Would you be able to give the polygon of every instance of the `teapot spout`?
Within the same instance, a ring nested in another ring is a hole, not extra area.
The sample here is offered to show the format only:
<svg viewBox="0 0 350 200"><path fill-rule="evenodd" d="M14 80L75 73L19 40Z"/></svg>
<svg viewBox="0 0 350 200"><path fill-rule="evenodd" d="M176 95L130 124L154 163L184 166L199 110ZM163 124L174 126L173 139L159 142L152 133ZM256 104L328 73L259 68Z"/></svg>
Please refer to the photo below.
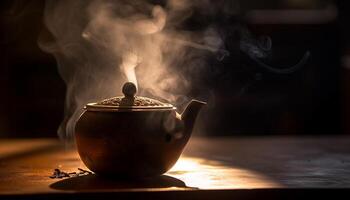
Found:
<svg viewBox="0 0 350 200"><path fill-rule="evenodd" d="M196 119L198 114L202 107L202 106L206 105L206 103L201 101L195 100L191 100L191 103L190 101L181 115L181 120L183 121L185 128L185 132L190 133L191 133Z"/></svg>

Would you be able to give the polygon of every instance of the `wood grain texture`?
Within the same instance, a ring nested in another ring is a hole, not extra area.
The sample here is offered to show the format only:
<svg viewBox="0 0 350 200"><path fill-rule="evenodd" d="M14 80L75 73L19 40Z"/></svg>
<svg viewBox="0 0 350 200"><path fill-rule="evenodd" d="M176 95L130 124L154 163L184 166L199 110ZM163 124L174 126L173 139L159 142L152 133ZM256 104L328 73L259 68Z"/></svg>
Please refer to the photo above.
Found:
<svg viewBox="0 0 350 200"><path fill-rule="evenodd" d="M0 140L0 196L6 197L32 195L45 195L80 194L91 193L122 194L135 192L148 193L157 192L161 194L178 192L185 195L187 190L192 195L213 191L224 192L246 191L246 189L255 189L270 192L275 190L294 189L321 188L350 188L350 136L337 136L335 137L251 137L247 138L241 137L201 138L203 137L192 138L181 158L177 163L167 174L153 179L139 180L119 180L102 178L94 174L71 178L59 179L53 179L49 178L55 168L70 172L76 171L80 168L86 169L74 148L66 148L56 140L47 139L25 140Z"/></svg>

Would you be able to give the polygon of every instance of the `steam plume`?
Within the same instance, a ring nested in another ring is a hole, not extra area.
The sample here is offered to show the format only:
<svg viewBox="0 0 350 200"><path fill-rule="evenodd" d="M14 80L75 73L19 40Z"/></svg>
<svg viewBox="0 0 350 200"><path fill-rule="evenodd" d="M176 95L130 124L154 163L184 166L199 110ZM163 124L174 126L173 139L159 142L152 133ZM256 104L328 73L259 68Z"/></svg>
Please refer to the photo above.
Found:
<svg viewBox="0 0 350 200"><path fill-rule="evenodd" d="M204 66L206 54L219 53L221 59L229 53L223 48L223 41L214 27L209 27L199 31L189 31L179 30L179 24L191 16L193 7L206 6L206 12L211 12L212 7L209 0L171 0L161 1L157 4L144 0L133 1L127 0L62 0L58 1L52 0L47 0L44 19L47 28L52 36L51 40L40 39L39 44L42 49L53 54L57 61L59 72L67 86L67 90L65 106L65 117L59 129L59 135L63 138L69 138L73 136L75 124L85 104L121 94L120 88L124 82L131 81L139 86L140 95L147 94L176 103L182 99L191 86L190 81L185 78L179 71L185 67L195 71Z"/></svg>

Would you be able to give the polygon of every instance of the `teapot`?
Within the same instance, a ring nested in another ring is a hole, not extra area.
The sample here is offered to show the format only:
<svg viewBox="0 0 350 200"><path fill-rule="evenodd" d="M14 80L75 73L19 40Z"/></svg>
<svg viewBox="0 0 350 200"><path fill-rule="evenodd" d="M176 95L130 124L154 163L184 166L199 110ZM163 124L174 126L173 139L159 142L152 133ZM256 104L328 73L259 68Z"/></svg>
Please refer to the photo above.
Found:
<svg viewBox="0 0 350 200"><path fill-rule="evenodd" d="M161 175L169 170L178 160L185 146L189 140L194 126L196 118L200 110L207 103L196 100L191 100L181 114L176 111L176 107L170 104L146 97L136 96L137 88L133 83L128 82L123 85L122 91L125 97L115 97L92 103L86 105L83 112L76 123L75 132L76 146L81 159L86 166L92 171L100 175L111 175L119 177L149 177Z"/></svg>

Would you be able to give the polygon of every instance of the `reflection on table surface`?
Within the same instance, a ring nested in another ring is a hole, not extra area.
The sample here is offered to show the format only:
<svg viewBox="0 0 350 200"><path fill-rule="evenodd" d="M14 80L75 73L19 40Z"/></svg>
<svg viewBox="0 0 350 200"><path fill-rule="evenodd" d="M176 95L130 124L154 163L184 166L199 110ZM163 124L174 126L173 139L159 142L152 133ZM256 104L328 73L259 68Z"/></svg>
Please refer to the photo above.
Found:
<svg viewBox="0 0 350 200"><path fill-rule="evenodd" d="M0 140L0 194L47 193L53 193L71 191L157 191L237 189L287 188L292 187L302 188L327 187L342 188L350 186L350 138L342 135L337 137L305 138L282 137L220 138L192 138L178 162L169 172L160 177L140 181L107 179L94 175L73 178L53 179L49 178L55 168L69 172L77 171L77 168L86 168L80 159L75 149L67 148L55 140L46 139L26 140Z"/></svg>
<svg viewBox="0 0 350 200"><path fill-rule="evenodd" d="M179 179L186 183L186 186L191 187L202 189L233 189L244 188L248 189L253 188L266 188L281 187L281 185L266 176L262 174L248 169L244 169L236 166L229 166L217 161L210 160L203 158L182 156L179 160L171 170L166 174Z"/></svg>

